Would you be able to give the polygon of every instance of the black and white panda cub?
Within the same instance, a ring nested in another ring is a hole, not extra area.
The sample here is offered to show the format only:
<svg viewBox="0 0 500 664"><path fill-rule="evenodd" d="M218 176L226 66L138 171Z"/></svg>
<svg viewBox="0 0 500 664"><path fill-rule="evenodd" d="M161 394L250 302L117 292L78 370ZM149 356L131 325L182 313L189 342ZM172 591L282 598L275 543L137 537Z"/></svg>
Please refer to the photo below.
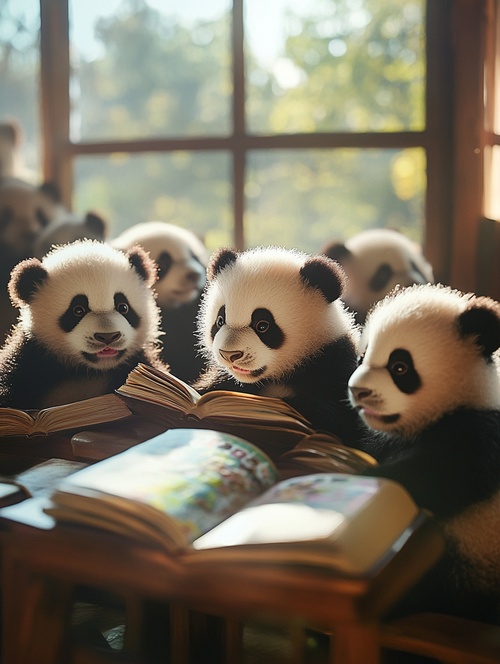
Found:
<svg viewBox="0 0 500 664"><path fill-rule="evenodd" d="M446 557L414 593L422 592L421 600L433 603L423 608L487 619L496 619L496 604L500 599L500 396L499 360L500 334L500 304L489 298L465 294L443 286L419 285L396 291L377 304L368 315L361 337L359 366L349 380L350 401L366 425L369 433L362 447L379 461L379 467L369 469L369 474L392 478L404 485L418 504L432 512L444 525L448 548Z"/></svg>
<svg viewBox="0 0 500 664"><path fill-rule="evenodd" d="M352 445L356 443L359 426L356 415L350 408L347 397L347 382L356 365L356 347L358 332L353 319L339 299L343 289L344 274L337 264L324 256L309 256L298 251L274 247L252 249L239 253L227 248L220 249L211 256L207 271L208 280L201 305L198 321L199 342L209 367L194 386L202 391L226 389L282 398L304 415L316 429L323 429L340 437L345 444Z"/></svg>
<svg viewBox="0 0 500 664"><path fill-rule="evenodd" d="M346 242L332 241L323 247L322 253L339 262L347 275L347 284L342 300L354 311L358 322L363 325L367 313L376 302L380 300L398 285L406 287L415 284L434 283L433 268L423 254L421 246L399 231L387 228L372 228L353 235Z"/></svg>
<svg viewBox="0 0 500 664"><path fill-rule="evenodd" d="M166 336L162 351L162 360L169 365L173 374L189 383L197 379L204 367L203 358L197 353L196 338L196 320L202 291L206 281L206 267L208 260L208 253L202 241L193 231L174 224L161 221L149 221L133 225L111 241L112 246L124 250L137 244L145 249L158 265L158 278L154 286L157 296L157 302L161 311L161 327Z"/></svg>
<svg viewBox="0 0 500 664"><path fill-rule="evenodd" d="M46 407L76 401L110 392L122 384L130 370L140 361L166 369L158 360L157 338L159 334L159 313L152 288L156 273L155 264L141 248L134 248L125 253L99 241L82 240L54 249L41 260L34 258L22 261L14 269L8 286L14 305L20 309L19 321L0 352L0 405L26 409Z"/></svg>

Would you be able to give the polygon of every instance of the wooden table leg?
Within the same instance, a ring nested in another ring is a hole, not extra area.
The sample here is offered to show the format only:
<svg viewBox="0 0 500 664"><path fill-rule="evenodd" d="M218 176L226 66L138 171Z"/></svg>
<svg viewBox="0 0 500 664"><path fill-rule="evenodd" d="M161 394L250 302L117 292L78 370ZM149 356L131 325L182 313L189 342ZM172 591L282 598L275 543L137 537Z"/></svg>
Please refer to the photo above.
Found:
<svg viewBox="0 0 500 664"><path fill-rule="evenodd" d="M16 627L12 632L7 628L2 636L3 644L3 661L13 664L52 664L65 661L64 649L68 646L69 628L73 590L73 584L60 582L55 583L36 575L28 575L22 588L16 587L15 592L20 593L21 601L16 602L17 606L15 612L19 621ZM14 608L11 602L9 608ZM39 648L42 643L44 648Z"/></svg>
<svg viewBox="0 0 500 664"><path fill-rule="evenodd" d="M380 664L380 651L378 629L376 624L367 623L351 624L344 623L335 625L331 641L330 660L330 664Z"/></svg>

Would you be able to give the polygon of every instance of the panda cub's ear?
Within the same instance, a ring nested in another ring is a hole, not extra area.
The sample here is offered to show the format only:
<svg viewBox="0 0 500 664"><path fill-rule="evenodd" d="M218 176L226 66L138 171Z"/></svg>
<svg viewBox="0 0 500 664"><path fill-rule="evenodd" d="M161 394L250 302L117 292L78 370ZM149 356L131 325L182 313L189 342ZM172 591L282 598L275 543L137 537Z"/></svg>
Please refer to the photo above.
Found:
<svg viewBox="0 0 500 664"><path fill-rule="evenodd" d="M20 262L12 270L8 286L9 294L13 305L18 308L23 304L29 304L38 290L43 284L49 276L49 274L37 258L31 258Z"/></svg>
<svg viewBox="0 0 500 664"><path fill-rule="evenodd" d="M322 248L321 253L325 255L331 259L336 261L343 265L345 262L351 258L353 254L345 244L341 242L337 241L333 241Z"/></svg>
<svg viewBox="0 0 500 664"><path fill-rule="evenodd" d="M212 281L223 269L237 261L238 253L229 248L222 247L215 251L211 257L207 267L207 280Z"/></svg>
<svg viewBox="0 0 500 664"><path fill-rule="evenodd" d="M300 276L302 280L308 287L317 288L322 294L327 302L331 303L340 298L344 290L346 278L344 272L338 263L324 256L317 256L307 259L300 271Z"/></svg>
<svg viewBox="0 0 500 664"><path fill-rule="evenodd" d="M136 245L125 251L130 263L144 282L150 287L157 281L157 266L155 262L144 249L137 245Z"/></svg>
<svg viewBox="0 0 500 664"><path fill-rule="evenodd" d="M83 223L84 228L94 237L104 241L106 237L108 232L107 223L104 219L97 214L89 210L85 216Z"/></svg>
<svg viewBox="0 0 500 664"><path fill-rule="evenodd" d="M474 337L474 341L481 350L483 355L488 358L496 351L500 348L500 305L493 299L486 297L477 297L472 301L470 305L465 311L461 313L458 320L460 333L463 337L470 336Z"/></svg>

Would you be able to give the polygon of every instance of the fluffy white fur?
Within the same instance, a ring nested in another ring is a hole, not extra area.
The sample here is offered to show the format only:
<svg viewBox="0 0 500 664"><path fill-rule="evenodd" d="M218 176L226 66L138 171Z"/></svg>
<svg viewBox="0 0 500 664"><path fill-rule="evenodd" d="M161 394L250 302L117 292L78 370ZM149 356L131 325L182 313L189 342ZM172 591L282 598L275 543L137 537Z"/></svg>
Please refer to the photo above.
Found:
<svg viewBox="0 0 500 664"><path fill-rule="evenodd" d="M500 388L498 364L481 361L474 339L460 336L456 318L470 305L474 297L439 285L431 286L421 285L404 289L378 303L368 317L360 342L360 354L364 354L363 361L349 381L353 405L361 407L360 414L368 426L378 430L410 436L433 422L445 412L462 407L500 409ZM391 351L398 346L410 350L415 366L423 381L423 387L413 394L405 394L396 387L386 368ZM360 399L354 399L351 391L356 388L371 390L370 394ZM393 423L386 423L381 417L399 413L399 419Z"/></svg>
<svg viewBox="0 0 500 664"><path fill-rule="evenodd" d="M50 275L39 290L30 305L18 301L21 322L27 336L35 337L67 364L87 365L95 370L108 370L117 364L122 363L146 344L158 337L159 321L159 312L150 288L147 282L139 278L126 255L104 243L83 240L55 249L44 257L41 263ZM72 331L66 333L61 330L59 319L66 311L73 297L80 292L88 295L90 311ZM103 346L94 339L94 332L116 332L121 334L120 339L112 346L117 350L125 350L124 354L118 359L112 355L102 357L97 365L86 360L82 352L94 354ZM141 323L138 328L132 327L123 316L115 310L114 294L118 292L125 293L131 305L141 318Z"/></svg>
<svg viewBox="0 0 500 664"><path fill-rule="evenodd" d="M136 247L125 253L99 241L83 240L54 249L41 260L32 258L19 262L12 271L8 289L14 305L20 310L19 319L0 351L0 405L24 409L43 408L88 398L113 391L123 384L130 370L141 361L166 371L168 367L159 360L159 313L152 288L156 275L155 265L143 249Z"/></svg>
<svg viewBox="0 0 500 664"><path fill-rule="evenodd" d="M213 358L239 381L249 383L271 378L277 381L292 372L306 357L313 355L317 350L344 335L356 335L352 317L339 300L329 303L318 290L306 286L300 278L300 270L309 257L302 252L276 247L251 249L239 254L237 261L222 270L208 286L201 307L199 320L200 342L208 359ZM259 306L271 310L277 324L285 332L285 341L279 349L269 348L261 342L248 326L250 313ZM212 339L210 331L218 311L226 303L226 326ZM231 351L241 350L245 354L235 363L230 360ZM256 377L250 373L264 367L265 371Z"/></svg>
<svg viewBox="0 0 500 664"><path fill-rule="evenodd" d="M135 245L143 247L157 264L159 269L159 278L155 285L158 304L162 309L169 308L174 308L193 301L200 295L206 280L206 267L208 260L207 251L202 241L191 231L176 225L160 221L151 221L135 224L111 241L112 245L120 249L127 249Z"/></svg>

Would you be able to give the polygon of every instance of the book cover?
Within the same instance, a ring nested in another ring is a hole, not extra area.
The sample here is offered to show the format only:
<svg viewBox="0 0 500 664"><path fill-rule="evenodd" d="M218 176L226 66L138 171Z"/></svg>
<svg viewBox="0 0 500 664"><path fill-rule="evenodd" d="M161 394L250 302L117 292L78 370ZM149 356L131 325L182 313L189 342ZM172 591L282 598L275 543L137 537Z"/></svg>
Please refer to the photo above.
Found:
<svg viewBox="0 0 500 664"><path fill-rule="evenodd" d="M402 537L421 512L400 484L385 479L337 473L314 473L280 480L276 465L260 448L234 435L203 429L172 429L122 453L88 467L63 480L52 496L46 511L58 521L106 530L159 547L187 565L214 564L241 562L319 565L353 574L365 572Z"/></svg>

